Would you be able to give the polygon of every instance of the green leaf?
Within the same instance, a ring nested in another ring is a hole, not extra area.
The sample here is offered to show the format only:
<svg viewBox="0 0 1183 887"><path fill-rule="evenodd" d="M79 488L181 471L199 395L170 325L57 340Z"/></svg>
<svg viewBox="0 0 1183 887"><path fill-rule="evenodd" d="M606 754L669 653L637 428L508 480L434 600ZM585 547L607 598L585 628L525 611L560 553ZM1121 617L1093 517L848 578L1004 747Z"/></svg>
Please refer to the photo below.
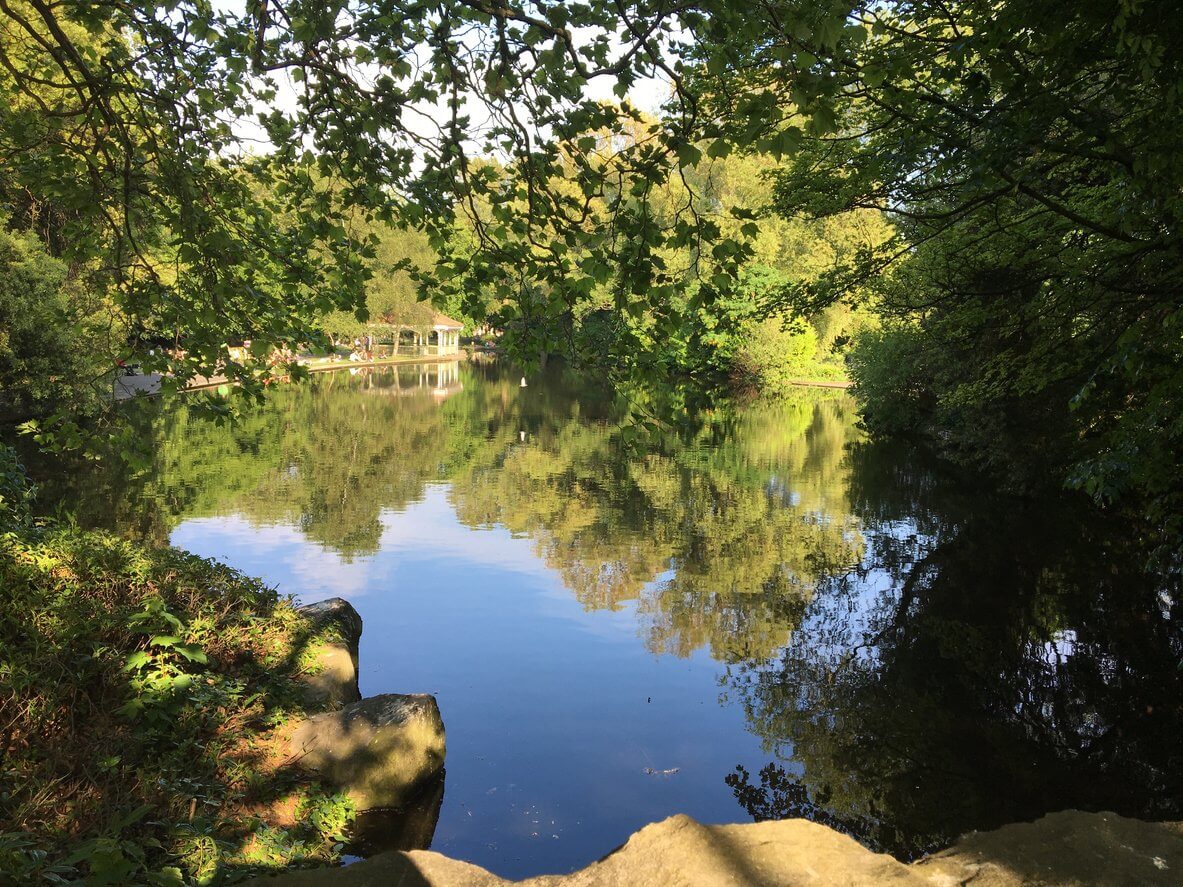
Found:
<svg viewBox="0 0 1183 887"><path fill-rule="evenodd" d="M675 152L680 162L683 166L695 166L702 160L702 151L692 144L686 143L677 147Z"/></svg>
<svg viewBox="0 0 1183 887"><path fill-rule="evenodd" d="M148 663L152 661L151 655L145 651L136 651L127 658L124 667L125 672L139 669Z"/></svg>
<svg viewBox="0 0 1183 887"><path fill-rule="evenodd" d="M176 867L166 867L157 872L148 874L147 877L148 882L155 887L181 887L185 883L182 871Z"/></svg>
<svg viewBox="0 0 1183 887"><path fill-rule="evenodd" d="M208 663L208 658L205 652L199 647L195 645L182 645L178 644L172 649L190 661L201 663L203 664Z"/></svg>
<svg viewBox="0 0 1183 887"><path fill-rule="evenodd" d="M731 142L725 139L715 139L710 145L707 150L707 156L714 159L721 159L726 157L733 151L733 146Z"/></svg>

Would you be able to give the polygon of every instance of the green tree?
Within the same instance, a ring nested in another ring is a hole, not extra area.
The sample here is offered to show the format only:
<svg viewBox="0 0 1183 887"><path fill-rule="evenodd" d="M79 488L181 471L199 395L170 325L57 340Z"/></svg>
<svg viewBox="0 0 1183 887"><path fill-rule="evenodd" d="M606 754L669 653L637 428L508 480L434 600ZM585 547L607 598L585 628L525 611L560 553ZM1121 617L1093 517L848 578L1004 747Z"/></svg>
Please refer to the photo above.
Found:
<svg viewBox="0 0 1183 887"><path fill-rule="evenodd" d="M417 270L430 267L436 258L424 232L411 229L401 229L380 223L370 229L374 239L374 257L367 262L368 278L364 285L364 308L363 312L338 310L328 313L320 322L321 327L332 336L348 338L378 331L396 336L400 327L430 328L432 320L432 306L423 300L413 278Z"/></svg>
<svg viewBox="0 0 1183 887"><path fill-rule="evenodd" d="M225 337L250 336L263 357L273 344L307 338L329 311L364 312L380 222L422 227L439 259L415 276L434 299L509 331L532 359L589 324L587 343L617 343L608 356L618 376L663 383L680 376L705 386L718 381L734 341L767 317L812 323L824 359L842 350L867 303L921 337L910 428L929 431L955 455L1010 473L1026 450L1048 455L1017 479L1059 476L1104 502L1123 501L1146 511L1165 542L1183 535L1179 351L1180 187L1180 23L1170 0L1083 2L850 2L822 7L805 0L758 4L542 1L491 7L481 0L316 5L296 0L231 12L188 0L169 6L4 0L0 79L0 182L20 224L36 228L70 262L94 263L128 321L133 350L154 351L147 365L184 379L223 370L257 393L266 364L226 362ZM627 98L632 85L653 74L669 81L672 95L656 117L640 113ZM741 290L745 271L763 265L785 277L755 308ZM772 176L775 225L754 204L763 174ZM811 231L796 253L765 247L792 228ZM768 356L747 353L761 385ZM837 220L851 220L849 237L826 234ZM865 376L864 397L892 401ZM713 180L714 162L731 160L731 171ZM247 151L252 132L269 151ZM606 83L619 101L594 97ZM858 232L867 217L882 230Z"/></svg>
<svg viewBox="0 0 1183 887"><path fill-rule="evenodd" d="M258 356L315 332L319 318L334 310L365 312L365 282L374 270L377 222L422 225L442 260L423 275L446 304L458 293L483 293L471 306L479 320L486 300L506 308L506 325L522 292L546 294L528 314L562 316L608 266L624 269L615 308L662 304L680 278L662 269L655 248L690 249L690 234L656 226L646 190L696 153L686 137L689 112L653 123L648 137L589 161L584 141L594 132L620 133L640 118L631 106L593 100L585 90L595 80L611 80L621 94L655 67L676 74L664 56L681 24L664 10L550 2L492 12L482 1L454 0L430 7L407 0L350 6L289 1L233 10L187 0L161 8L125 0L106 5L4 0L0 76L0 183L28 225L52 218L53 241L68 261L97 262L132 331L129 346L151 370L169 371L177 382L222 371L256 393L266 378L265 364L227 361L226 337L251 337ZM731 243L702 261L724 270L742 256L743 248ZM476 248L451 243L460 216ZM465 104L482 107L486 120L473 120ZM647 21L634 35L634 13Z"/></svg>
<svg viewBox="0 0 1183 887"><path fill-rule="evenodd" d="M89 411L110 383L104 368L95 358L95 347L100 341L95 317L84 314L77 281L70 281L65 264L50 257L36 237L11 233L0 228L0 420L24 420L53 408L65 407L78 411Z"/></svg>
<svg viewBox="0 0 1183 887"><path fill-rule="evenodd" d="M897 237L839 261L826 274L782 294L785 311L809 315L869 288L895 325L889 337L869 340L857 377L871 416L932 434L952 455L1002 472L1019 483L1056 476L1082 488L1104 503L1120 500L1147 512L1164 540L1178 539L1183 492L1178 483L1180 363L1180 150L1180 23L1171 3L953 3L852 3L826 8L792 2L760 7L738 31L701 40L695 50L703 102L739 144L762 144L788 161L777 174L776 209L784 217L836 215L858 208L878 208L896 223ZM908 364L888 373L888 359L872 353L880 342Z"/></svg>

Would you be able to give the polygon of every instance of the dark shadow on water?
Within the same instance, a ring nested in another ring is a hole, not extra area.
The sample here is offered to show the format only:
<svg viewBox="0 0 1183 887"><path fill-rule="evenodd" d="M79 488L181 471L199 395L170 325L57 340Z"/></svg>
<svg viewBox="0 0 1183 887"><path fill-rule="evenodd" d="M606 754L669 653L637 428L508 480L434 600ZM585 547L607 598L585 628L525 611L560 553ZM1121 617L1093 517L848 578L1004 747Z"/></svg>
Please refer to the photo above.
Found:
<svg viewBox="0 0 1183 887"><path fill-rule="evenodd" d="M445 788L445 772L441 771L417 796L413 802L404 808L367 811L357 816L348 835L347 853L364 858L393 850L423 850L430 849L441 811Z"/></svg>
<svg viewBox="0 0 1183 887"><path fill-rule="evenodd" d="M1179 577L1150 574L1139 539L1069 501L1023 501L943 483L939 476L882 448L864 447L851 452L851 500L868 544L858 573L820 583L792 640L777 659L729 668L725 681L744 706L749 723L775 757L755 777L742 767L725 778L741 807L756 820L803 816L847 832L866 845L907 860L952 843L962 832L986 830L1069 808L1149 819L1178 819L1183 809L1183 600Z"/></svg>

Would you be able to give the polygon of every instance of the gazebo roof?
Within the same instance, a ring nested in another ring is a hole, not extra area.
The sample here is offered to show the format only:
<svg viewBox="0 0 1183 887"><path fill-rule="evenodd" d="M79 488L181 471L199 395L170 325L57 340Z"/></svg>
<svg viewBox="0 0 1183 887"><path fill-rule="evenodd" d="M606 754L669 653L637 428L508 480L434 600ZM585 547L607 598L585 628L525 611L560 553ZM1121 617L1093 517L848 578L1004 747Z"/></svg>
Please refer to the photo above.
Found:
<svg viewBox="0 0 1183 887"><path fill-rule="evenodd" d="M437 330L463 330L464 323L457 321L437 311L432 310L430 319L427 324L413 323L396 323L381 321L370 321L365 325L372 328L384 328L406 330L421 330L427 328Z"/></svg>
<svg viewBox="0 0 1183 887"><path fill-rule="evenodd" d="M432 325L434 329L450 329L459 330L463 329L463 323L457 321L437 311L433 311L432 316Z"/></svg>

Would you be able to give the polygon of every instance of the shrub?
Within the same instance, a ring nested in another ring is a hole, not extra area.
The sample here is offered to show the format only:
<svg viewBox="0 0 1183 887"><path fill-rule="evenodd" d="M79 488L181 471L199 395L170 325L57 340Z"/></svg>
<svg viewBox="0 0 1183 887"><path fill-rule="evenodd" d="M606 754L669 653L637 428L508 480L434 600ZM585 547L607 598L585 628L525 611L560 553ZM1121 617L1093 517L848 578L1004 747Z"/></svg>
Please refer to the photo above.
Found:
<svg viewBox="0 0 1183 887"><path fill-rule="evenodd" d="M737 391L782 393L796 381L843 378L844 372L841 360L823 360L816 327L804 321L786 324L779 318L770 318L758 323L750 323L745 330L744 339L731 363L731 386Z"/></svg>
<svg viewBox="0 0 1183 887"><path fill-rule="evenodd" d="M0 533L27 528L31 521L30 506L34 491L28 480L23 467L14 450L0 443Z"/></svg>
<svg viewBox="0 0 1183 887"><path fill-rule="evenodd" d="M863 331L854 341L848 357L849 368L867 425L877 431L888 434L905 434L925 428L931 420L934 399L926 380L925 340L917 326L895 324Z"/></svg>
<svg viewBox="0 0 1183 887"><path fill-rule="evenodd" d="M296 676L314 639L286 598L223 565L168 548L145 548L110 535L54 525L32 532L9 519L15 529L0 535L0 584L7 596L0 614L0 744L4 762L0 788L0 876L21 883L83 879L94 884L222 882L295 862L336 860L343 823L353 813L340 796L328 795L284 769L269 732L302 707ZM19 514L26 497L10 454L0 455L0 485L8 514ZM265 812L281 802L322 812L288 829L267 823Z"/></svg>
<svg viewBox="0 0 1183 887"><path fill-rule="evenodd" d="M95 328L89 315L95 310L76 291L79 285L68 278L65 264L49 256L34 236L11 233L3 229L4 218L0 217L0 418L21 419L64 410L85 411L92 409L102 393L94 385L101 374Z"/></svg>

